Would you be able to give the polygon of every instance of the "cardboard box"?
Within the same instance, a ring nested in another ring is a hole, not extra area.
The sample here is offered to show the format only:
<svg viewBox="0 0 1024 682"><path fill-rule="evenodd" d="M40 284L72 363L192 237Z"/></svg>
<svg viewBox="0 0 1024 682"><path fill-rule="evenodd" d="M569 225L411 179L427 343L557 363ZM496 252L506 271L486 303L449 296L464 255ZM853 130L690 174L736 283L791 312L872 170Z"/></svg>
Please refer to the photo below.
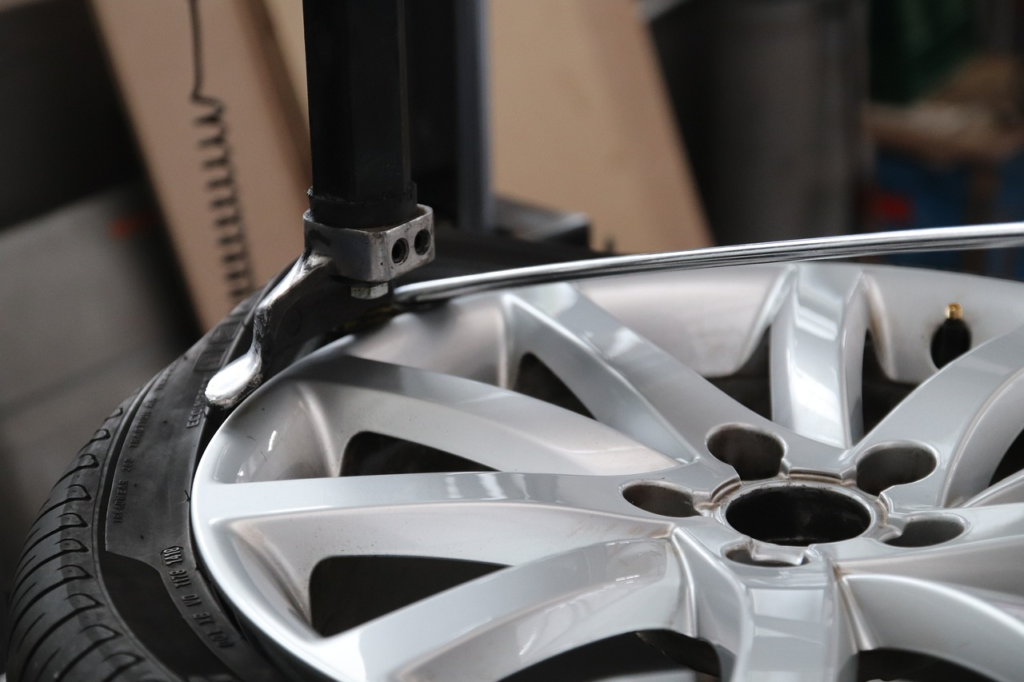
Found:
<svg viewBox="0 0 1024 682"><path fill-rule="evenodd" d="M612 248L621 252L652 252L708 246L711 237L675 124L650 35L633 0L490 0L491 79L494 188L499 194L568 211L583 211L593 218L591 245L597 249Z"/></svg>
<svg viewBox="0 0 1024 682"><path fill-rule="evenodd" d="M296 258L302 249L302 214L306 207L305 193L310 184L305 147L290 86L282 93L283 64L260 3L243 0L93 0L93 7L103 32L112 63L201 324L208 330L238 302Z"/></svg>

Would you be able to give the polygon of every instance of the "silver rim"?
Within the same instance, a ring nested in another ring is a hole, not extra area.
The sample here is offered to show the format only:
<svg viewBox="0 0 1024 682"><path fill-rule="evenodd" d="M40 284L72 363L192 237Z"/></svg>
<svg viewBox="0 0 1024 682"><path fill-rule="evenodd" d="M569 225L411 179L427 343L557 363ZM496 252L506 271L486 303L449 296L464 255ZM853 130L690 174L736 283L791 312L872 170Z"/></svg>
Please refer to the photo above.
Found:
<svg viewBox="0 0 1024 682"><path fill-rule="evenodd" d="M401 315L380 330L321 349L267 384L240 406L211 441L198 469L192 494L194 534L207 568L224 595L260 636L316 670L335 679L495 680L571 649L623 633L663 629L713 644L725 679L802 680L853 679L856 652L885 649L924 653L1000 680L1019 680L1024 642L1024 472L988 484L1024 424L1024 287L1015 283L895 268L805 264L650 274L467 296L431 312ZM427 556L508 566L328 638L313 631L310 582L315 566L330 556ZM485 472L339 476L348 442L360 433L375 433L429 446L497 470ZM919 386L865 435L862 361L868 331L887 379ZM707 379L735 374L754 355L762 338L768 338L771 420L743 406ZM538 358L581 400L594 419L511 390L524 357ZM929 341L950 302L961 304L973 341L971 350L937 371Z"/></svg>

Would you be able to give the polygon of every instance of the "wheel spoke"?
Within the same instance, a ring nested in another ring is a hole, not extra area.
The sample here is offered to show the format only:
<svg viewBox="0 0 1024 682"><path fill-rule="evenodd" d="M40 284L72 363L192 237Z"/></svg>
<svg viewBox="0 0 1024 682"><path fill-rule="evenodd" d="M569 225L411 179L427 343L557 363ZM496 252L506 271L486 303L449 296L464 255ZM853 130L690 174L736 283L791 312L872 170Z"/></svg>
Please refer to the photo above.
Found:
<svg viewBox="0 0 1024 682"><path fill-rule="evenodd" d="M1020 417L1024 412L1024 328L987 342L952 362L915 390L851 451L849 458L856 460L878 447L895 442L909 442L926 446L938 456L935 472L921 480L892 488L886 494L898 507L909 510L960 504L985 488L1001 458L1020 430Z"/></svg>
<svg viewBox="0 0 1024 682"><path fill-rule="evenodd" d="M803 565L778 567L748 565L724 558L725 552L742 538L734 531L711 521L691 525L672 534L694 588L693 610L681 610L679 631L714 643L718 646L723 680L783 680L801 681L844 680L855 649L849 621L831 562L824 557Z"/></svg>
<svg viewBox="0 0 1024 682"><path fill-rule="evenodd" d="M800 434L839 447L848 447L862 436L863 426L860 400L863 353L869 317L865 277L860 269L810 265L800 269L792 279L789 295L776 316L771 328L771 382L773 420Z"/></svg>
<svg viewBox="0 0 1024 682"><path fill-rule="evenodd" d="M726 570L714 567L720 560L712 559L701 566L697 560L687 562L696 585L698 636L720 644L730 653L722 659L723 679L735 681L781 679L797 681L845 680L852 672L850 663L856 649L845 606L831 568L826 561L782 569L736 565Z"/></svg>
<svg viewBox="0 0 1024 682"><path fill-rule="evenodd" d="M954 523L953 528L962 528L960 536L940 542L943 537L934 537L935 544L918 547L901 547L885 545L875 542L857 544L849 558L838 557L837 561L844 574L897 575L933 581L956 583L976 588L1024 595L1024 584L1019 567L1024 565L1024 503L957 509L942 515L923 514L908 520L908 529L918 522L927 525L921 540L929 542L927 523Z"/></svg>
<svg viewBox="0 0 1024 682"><path fill-rule="evenodd" d="M432 447L498 470L547 473L612 475L660 470L677 465L676 461L600 423L551 404L512 391L458 377L352 357L343 357L320 363L312 362L287 378L291 392L279 386L276 394L286 398L270 405L281 413L246 411L211 447L223 442L229 450L220 468L222 480L288 478L291 471L324 476L338 475L347 443L358 433L373 432ZM275 446L281 455L277 462L270 455ZM247 438L231 437L244 432Z"/></svg>
<svg viewBox="0 0 1024 682"><path fill-rule="evenodd" d="M665 541L643 541L600 545L575 550L494 573L409 606L325 641L316 648L318 657L330 667L330 672L344 679L410 679L469 680L496 679L573 648L624 632L670 626L679 603L681 579L679 565Z"/></svg>
<svg viewBox="0 0 1024 682"><path fill-rule="evenodd" d="M1024 598L946 583L934 582L899 576L861 574L848 576L843 579L855 608L859 632L865 640L862 644L865 648L886 648L922 653L961 665L995 679L1008 682L1021 679L1021 652L1024 648Z"/></svg>
<svg viewBox="0 0 1024 682"><path fill-rule="evenodd" d="M1024 469L990 486L965 502L963 506L969 507L1015 503L1024 503Z"/></svg>
<svg viewBox="0 0 1024 682"><path fill-rule="evenodd" d="M209 524L231 528L239 543L257 546L260 553L273 555L272 568L297 603L306 604L309 575L322 558L345 555L400 555L465 559L502 564L515 564L592 543L668 534L668 524L653 518L649 520L628 514L632 507L621 498L615 479L500 473L464 473L460 474L424 474L310 479L218 485L216 495L207 496L195 515ZM602 500L610 500L603 510Z"/></svg>
<svg viewBox="0 0 1024 682"><path fill-rule="evenodd" d="M522 291L509 297L514 338L512 360L530 352L550 367L576 394L596 418L641 442L684 461L690 461L707 453L705 441L711 430L725 424L747 424L768 432L782 432L791 451L807 448L806 439L782 429L734 400L691 369L625 326L570 285L556 285ZM811 444L819 453L823 446Z"/></svg>
<svg viewBox="0 0 1024 682"><path fill-rule="evenodd" d="M743 680L770 679L783 674L787 680L840 680L849 674L849 663L855 649L842 604L831 576L821 574L797 585L779 589L778 585L748 583L748 623L740 628L742 636L736 643L735 658L730 680Z"/></svg>

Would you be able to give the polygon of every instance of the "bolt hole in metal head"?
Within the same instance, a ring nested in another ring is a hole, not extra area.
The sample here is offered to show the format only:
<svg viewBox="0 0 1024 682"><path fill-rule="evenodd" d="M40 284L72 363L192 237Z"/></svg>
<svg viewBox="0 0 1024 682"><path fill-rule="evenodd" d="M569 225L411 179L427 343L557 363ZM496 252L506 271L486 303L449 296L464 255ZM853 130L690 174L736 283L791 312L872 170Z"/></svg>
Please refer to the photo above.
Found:
<svg viewBox="0 0 1024 682"><path fill-rule="evenodd" d="M909 444L889 444L874 449L861 459L857 466L857 486L863 491L876 496L890 487L920 480L932 473L936 467L936 457L932 452L920 446Z"/></svg>
<svg viewBox="0 0 1024 682"><path fill-rule="evenodd" d="M391 252L391 256L393 263L397 265L402 263L407 259L409 252L409 248L407 240L404 238L399 238L393 244Z"/></svg>
<svg viewBox="0 0 1024 682"><path fill-rule="evenodd" d="M736 469L740 478L745 481L772 478L779 474L781 464L785 451L784 443L775 435L744 425L726 425L715 430L707 440L708 450L718 459Z"/></svg>
<svg viewBox="0 0 1024 682"><path fill-rule="evenodd" d="M671 517L690 517L698 514L693 504L691 496L684 491L656 482L644 482L633 483L623 490L623 495L626 500L635 506L650 513Z"/></svg>
<svg viewBox="0 0 1024 682"><path fill-rule="evenodd" d="M788 546L807 546L814 544L838 542L856 537L867 530L871 522L871 515L864 503L847 494L820 487L798 484L755 489L732 500L726 510L726 518L730 525L738 531L763 542Z"/></svg>
<svg viewBox="0 0 1024 682"><path fill-rule="evenodd" d="M418 255L422 255L426 254L430 247L431 241L431 235L429 231L424 229L417 233L414 239L414 249Z"/></svg>

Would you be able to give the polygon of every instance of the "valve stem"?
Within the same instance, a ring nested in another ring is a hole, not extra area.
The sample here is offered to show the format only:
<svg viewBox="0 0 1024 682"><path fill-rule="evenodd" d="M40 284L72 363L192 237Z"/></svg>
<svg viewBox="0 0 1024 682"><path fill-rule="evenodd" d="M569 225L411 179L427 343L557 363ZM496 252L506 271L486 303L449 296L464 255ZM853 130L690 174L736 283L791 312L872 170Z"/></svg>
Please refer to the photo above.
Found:
<svg viewBox="0 0 1024 682"><path fill-rule="evenodd" d="M941 368L954 360L971 348L971 333L969 328L963 320L963 307L958 303L951 303L946 306L944 322L937 328L932 338L931 347L931 357L936 367Z"/></svg>

